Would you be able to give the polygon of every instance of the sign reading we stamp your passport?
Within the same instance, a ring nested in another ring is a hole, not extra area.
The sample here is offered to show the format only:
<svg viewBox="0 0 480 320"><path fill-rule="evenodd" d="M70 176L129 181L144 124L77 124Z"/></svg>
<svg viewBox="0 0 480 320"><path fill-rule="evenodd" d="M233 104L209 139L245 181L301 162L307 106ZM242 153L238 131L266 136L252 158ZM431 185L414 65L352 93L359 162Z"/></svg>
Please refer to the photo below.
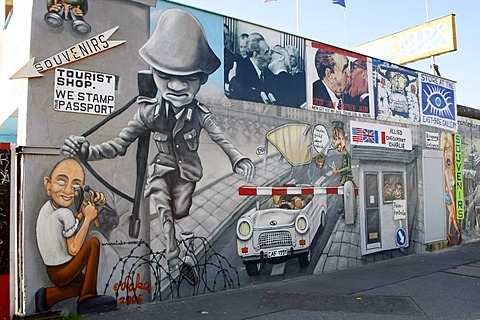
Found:
<svg viewBox="0 0 480 320"><path fill-rule="evenodd" d="M115 77L111 75L87 71L67 69L63 68L56 68L55 73L54 110L59 111L94 114L101 115L108 115L114 111L115 103Z"/></svg>

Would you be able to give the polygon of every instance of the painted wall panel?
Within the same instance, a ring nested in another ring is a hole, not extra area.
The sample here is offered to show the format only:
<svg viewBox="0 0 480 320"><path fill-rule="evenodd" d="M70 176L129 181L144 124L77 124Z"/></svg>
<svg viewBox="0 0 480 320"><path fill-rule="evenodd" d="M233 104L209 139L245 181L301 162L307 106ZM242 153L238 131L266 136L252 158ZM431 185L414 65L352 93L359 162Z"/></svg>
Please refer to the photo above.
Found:
<svg viewBox="0 0 480 320"><path fill-rule="evenodd" d="M424 151L424 155L423 159L424 163L423 170L423 180L425 181L424 190L425 218L425 242L429 243L446 239L445 238L446 231L445 208L444 203L445 191L443 176L437 173L443 171L443 157L440 152L430 151L431 152Z"/></svg>
<svg viewBox="0 0 480 320"><path fill-rule="evenodd" d="M40 71L41 77L29 78L26 147L20 151L21 179L19 187L23 196L18 213L25 236L22 269L26 281L20 290L26 302L19 310L26 315L60 310L65 313L102 312L127 305L175 298L313 273L334 271L390 257L425 251L423 192L424 177L421 150L427 147L426 130L430 137L453 132L452 126L430 126L419 121L422 102L417 72L337 48L248 23L160 0L154 8L138 2L108 0L90 3L83 19L92 29L83 35L72 28L72 20L65 19L60 27L49 26L44 19L50 10L42 2L34 3L31 54L37 63L64 51L57 59L73 59L70 63ZM319 82L320 57L331 64L323 82L333 84L335 64L339 58L342 77L335 79L339 92L334 96L349 105L338 110L314 101L314 83ZM477 227L474 193L476 186L476 160L464 169L468 203L464 228ZM87 294L77 289L86 279L58 277L59 269L84 268L78 257L93 258L95 281L89 282ZM369 145L356 127L385 132L384 138L404 139L405 145ZM378 196L371 202L366 198L368 173L376 179ZM43 244L51 236L60 253L54 259ZM79 109L82 102L106 106L104 111L75 109L75 99ZM107 41L120 41L112 48L98 35L116 28ZM81 43L92 46L81 59L74 58ZM284 264L283 275L274 279L272 264ZM405 228L405 243L396 244L397 227ZM474 122L462 136L476 142L478 132L471 130ZM78 7L64 7L59 16L74 15ZM441 150L440 144L428 143L428 148ZM99 76L112 82L104 88ZM61 110L55 108L55 101L63 101ZM96 253L83 255L85 246ZM63 292L58 288L71 286L72 291ZM71 245L77 236L82 246ZM241 35L248 34L246 44Z"/></svg>

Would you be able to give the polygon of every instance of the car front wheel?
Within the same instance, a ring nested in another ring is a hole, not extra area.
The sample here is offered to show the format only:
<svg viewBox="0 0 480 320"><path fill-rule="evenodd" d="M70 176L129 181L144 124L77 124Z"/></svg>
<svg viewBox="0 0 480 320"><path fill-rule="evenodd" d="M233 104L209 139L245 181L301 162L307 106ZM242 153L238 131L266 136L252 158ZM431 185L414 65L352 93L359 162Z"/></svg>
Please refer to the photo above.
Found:
<svg viewBox="0 0 480 320"><path fill-rule="evenodd" d="M322 211L321 216L320 227L321 229L325 228L326 224L326 215L325 211Z"/></svg>
<svg viewBox="0 0 480 320"><path fill-rule="evenodd" d="M303 253L298 256L298 261L301 268L307 268L310 263L311 258L310 251L310 250L307 252Z"/></svg>
<svg viewBox="0 0 480 320"><path fill-rule="evenodd" d="M254 261L252 262L246 262L244 263L246 268L247 274L250 276L255 276L259 274L260 265L261 264Z"/></svg>

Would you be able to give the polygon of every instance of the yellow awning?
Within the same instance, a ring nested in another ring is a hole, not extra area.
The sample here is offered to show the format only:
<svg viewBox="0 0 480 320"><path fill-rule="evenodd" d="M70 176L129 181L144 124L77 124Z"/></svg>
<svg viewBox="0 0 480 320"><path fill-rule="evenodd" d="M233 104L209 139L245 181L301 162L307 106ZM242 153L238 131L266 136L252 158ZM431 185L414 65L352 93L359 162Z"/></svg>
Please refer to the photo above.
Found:
<svg viewBox="0 0 480 320"><path fill-rule="evenodd" d="M266 134L266 139L276 147L276 148L289 163L294 166L302 165L310 163L312 160L312 140L311 125L307 124L287 124L273 129Z"/></svg>

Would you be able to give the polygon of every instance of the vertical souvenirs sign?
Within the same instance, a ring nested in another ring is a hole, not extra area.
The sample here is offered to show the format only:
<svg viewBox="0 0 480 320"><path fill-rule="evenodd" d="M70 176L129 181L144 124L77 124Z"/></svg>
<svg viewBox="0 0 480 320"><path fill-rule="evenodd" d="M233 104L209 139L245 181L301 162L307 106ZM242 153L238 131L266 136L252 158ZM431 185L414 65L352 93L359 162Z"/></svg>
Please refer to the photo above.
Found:
<svg viewBox="0 0 480 320"><path fill-rule="evenodd" d="M10 182L10 172L11 154L10 143L0 143L0 319L10 319L10 236L10 191L11 187Z"/></svg>
<svg viewBox="0 0 480 320"><path fill-rule="evenodd" d="M464 203L463 180L463 160L461 149L461 144L462 142L461 135L457 134L454 134L455 162L455 182L456 182L455 186L456 216L457 220L464 220Z"/></svg>
<svg viewBox="0 0 480 320"><path fill-rule="evenodd" d="M457 131L457 117L455 97L455 82L441 78L426 74L420 74L421 96L421 124L437 127L450 131Z"/></svg>

